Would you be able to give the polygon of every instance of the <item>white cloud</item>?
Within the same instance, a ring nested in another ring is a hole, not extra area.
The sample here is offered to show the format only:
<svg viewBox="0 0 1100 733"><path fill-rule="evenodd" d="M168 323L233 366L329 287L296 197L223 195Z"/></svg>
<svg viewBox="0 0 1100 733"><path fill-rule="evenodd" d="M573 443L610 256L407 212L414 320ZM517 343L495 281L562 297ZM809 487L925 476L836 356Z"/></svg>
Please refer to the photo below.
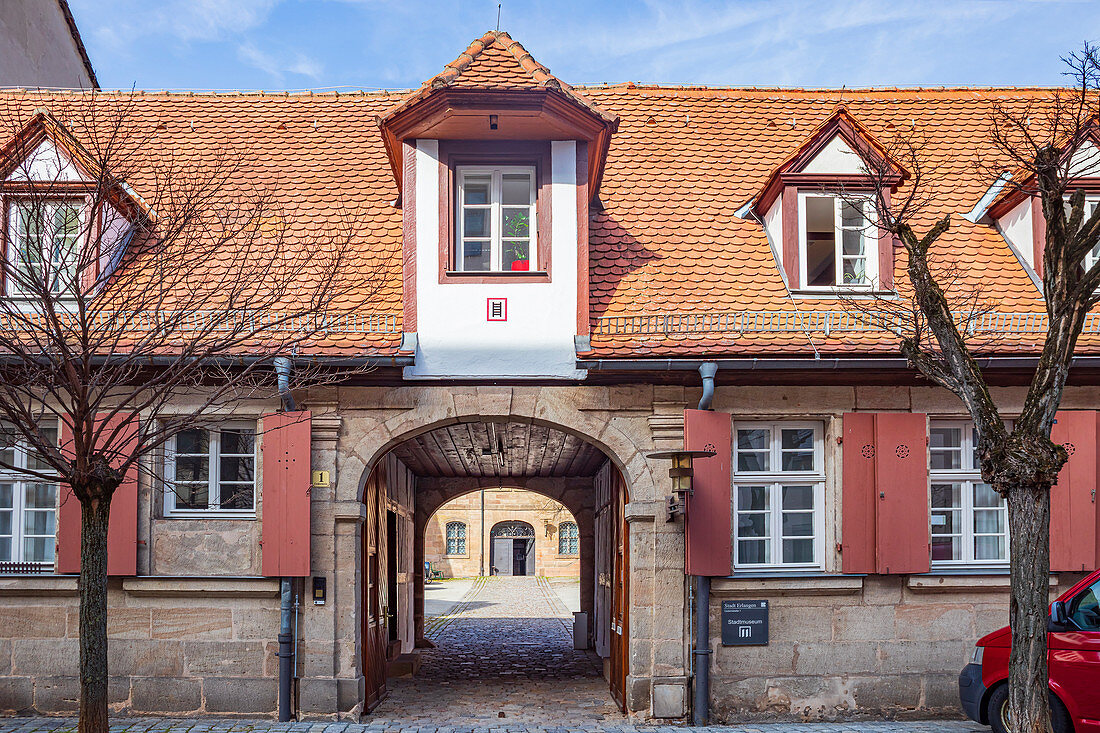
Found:
<svg viewBox="0 0 1100 733"><path fill-rule="evenodd" d="M252 41L238 45L237 52L238 58L243 62L266 73L281 83L287 74L295 74L309 77L315 80L319 79L323 72L323 65L318 61L299 52L293 53L293 58L282 58L274 54L261 50Z"/></svg>
<svg viewBox="0 0 1100 733"><path fill-rule="evenodd" d="M184 42L221 40L262 24L276 5L283 0L166 0L162 2L150 2L146 0L118 0L114 2L111 13L102 13L101 0L71 0L71 5L84 17L102 18L102 23L85 30L105 45L109 43L128 43L144 36L166 34Z"/></svg>

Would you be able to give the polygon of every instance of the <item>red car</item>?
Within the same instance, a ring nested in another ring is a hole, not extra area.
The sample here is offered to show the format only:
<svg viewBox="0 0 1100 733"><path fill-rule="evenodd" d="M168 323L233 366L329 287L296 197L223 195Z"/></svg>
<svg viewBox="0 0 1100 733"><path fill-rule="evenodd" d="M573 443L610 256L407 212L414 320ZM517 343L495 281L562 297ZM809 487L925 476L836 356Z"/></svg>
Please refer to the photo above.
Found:
<svg viewBox="0 0 1100 733"><path fill-rule="evenodd" d="M1054 733L1100 733L1100 570L1096 570L1052 603L1048 637L1049 688ZM1008 718L1008 662L1010 647L1010 630L1007 626L981 638L977 643L970 663L965 666L959 677L960 697L963 708L971 719L991 726L996 733L1006 733L1011 729Z"/></svg>

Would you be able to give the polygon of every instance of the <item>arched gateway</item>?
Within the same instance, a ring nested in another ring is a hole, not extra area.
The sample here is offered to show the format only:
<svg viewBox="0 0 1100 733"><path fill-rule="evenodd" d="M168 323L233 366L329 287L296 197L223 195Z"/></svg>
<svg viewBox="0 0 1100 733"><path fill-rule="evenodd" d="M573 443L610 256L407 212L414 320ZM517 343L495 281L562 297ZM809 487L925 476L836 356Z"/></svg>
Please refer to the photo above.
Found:
<svg viewBox="0 0 1100 733"><path fill-rule="evenodd" d="M501 393L508 393L510 407L525 388L508 388L497 391L477 390L479 399L469 400L467 414L457 415L440 405L444 416L415 425L406 417L386 422L407 429L395 435L378 423L360 439L358 454L371 456L360 484L359 496L365 508L359 538L360 560L357 567L357 656L364 681L363 706L368 710L386 695L387 669L398 659L416 657L418 648L431 644L424 639L424 531L429 518L446 501L476 489L503 486L530 489L566 505L577 521L580 562L580 606L589 619L588 644L602 659L610 693L625 711L631 704L628 681L630 538L625 512L629 494L654 484L640 446L619 430L594 423L578 410L562 409L548 400L532 400L527 414L499 410ZM533 562L528 562L535 539L534 528L524 523L499 523L491 529L491 573L495 575L533 575ZM543 416L557 406L554 422ZM634 672L642 678L649 669Z"/></svg>

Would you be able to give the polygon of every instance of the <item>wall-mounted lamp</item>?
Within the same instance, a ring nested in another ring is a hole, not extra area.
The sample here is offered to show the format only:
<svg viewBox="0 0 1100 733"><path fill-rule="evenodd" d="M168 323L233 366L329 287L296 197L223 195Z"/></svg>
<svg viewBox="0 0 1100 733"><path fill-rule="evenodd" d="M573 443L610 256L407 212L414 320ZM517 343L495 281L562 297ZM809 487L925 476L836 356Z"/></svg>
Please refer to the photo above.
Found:
<svg viewBox="0 0 1100 733"><path fill-rule="evenodd" d="M492 114L489 117L489 126L490 130L498 130L498 115Z"/></svg>
<svg viewBox="0 0 1100 733"><path fill-rule="evenodd" d="M680 450L678 451L662 451L647 454L646 458L657 459L672 459L672 466L669 471L669 475L672 480L672 487L673 495L667 497L668 521L673 521L679 516L684 515L685 505L685 497L692 493L693 459L707 458L716 455L715 451L703 450Z"/></svg>

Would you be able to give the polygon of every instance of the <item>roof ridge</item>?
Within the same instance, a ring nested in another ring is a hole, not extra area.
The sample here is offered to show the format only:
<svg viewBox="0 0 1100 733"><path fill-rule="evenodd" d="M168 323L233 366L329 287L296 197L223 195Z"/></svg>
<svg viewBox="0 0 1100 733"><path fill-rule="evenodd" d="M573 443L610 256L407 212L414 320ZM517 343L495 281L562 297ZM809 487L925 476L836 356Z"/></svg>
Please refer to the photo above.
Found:
<svg viewBox="0 0 1100 733"><path fill-rule="evenodd" d="M799 93L803 94L826 93L846 93L919 92L963 92L967 91L1046 92L1069 89L1068 87L1051 85L1047 86L1039 85L1000 86L994 85L939 85L836 87L810 87L754 85L726 85L684 84L649 82L623 81L625 82L602 82L573 84L572 88L578 90L627 89L681 91L727 91Z"/></svg>

